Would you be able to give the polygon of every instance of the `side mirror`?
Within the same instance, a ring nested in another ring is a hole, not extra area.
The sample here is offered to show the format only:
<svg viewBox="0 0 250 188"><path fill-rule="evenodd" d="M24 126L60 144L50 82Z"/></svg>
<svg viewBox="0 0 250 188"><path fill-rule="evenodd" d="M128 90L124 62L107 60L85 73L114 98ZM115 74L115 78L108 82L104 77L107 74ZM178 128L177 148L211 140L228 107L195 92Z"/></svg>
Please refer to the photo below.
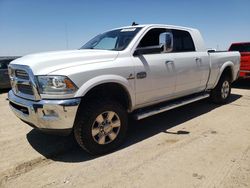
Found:
<svg viewBox="0 0 250 188"><path fill-rule="evenodd" d="M159 37L159 41L160 45L163 45L163 52L171 52L173 49L173 34L170 32L163 32L165 33L161 33Z"/></svg>
<svg viewBox="0 0 250 188"><path fill-rule="evenodd" d="M159 53L163 51L163 47L165 46L161 45L156 45L156 46L140 47L135 50L133 54L133 56L138 56L144 54L146 54Z"/></svg>

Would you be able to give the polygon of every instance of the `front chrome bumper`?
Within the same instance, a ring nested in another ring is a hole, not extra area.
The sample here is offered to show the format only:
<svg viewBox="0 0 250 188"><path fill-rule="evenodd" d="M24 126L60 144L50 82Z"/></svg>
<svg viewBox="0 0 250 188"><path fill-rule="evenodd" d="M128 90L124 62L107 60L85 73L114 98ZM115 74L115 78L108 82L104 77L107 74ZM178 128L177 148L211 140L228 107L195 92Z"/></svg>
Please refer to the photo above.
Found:
<svg viewBox="0 0 250 188"><path fill-rule="evenodd" d="M47 100L33 101L21 98L15 95L12 90L8 92L8 96L10 107L17 117L31 125L35 127L40 129L57 130L71 129L73 126L77 111L79 105L81 100L80 98L69 99L57 100Z"/></svg>

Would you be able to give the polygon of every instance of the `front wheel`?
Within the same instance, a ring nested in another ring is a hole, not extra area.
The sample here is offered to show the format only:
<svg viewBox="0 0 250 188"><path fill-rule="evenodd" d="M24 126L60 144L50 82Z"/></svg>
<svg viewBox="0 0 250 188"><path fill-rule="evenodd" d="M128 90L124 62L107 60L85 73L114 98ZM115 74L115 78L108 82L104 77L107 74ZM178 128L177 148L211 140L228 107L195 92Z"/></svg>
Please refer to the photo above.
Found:
<svg viewBox="0 0 250 188"><path fill-rule="evenodd" d="M211 97L212 102L220 104L224 104L227 103L231 94L231 82L228 76L226 75L222 75L218 83L214 89L211 92L210 99Z"/></svg>
<svg viewBox="0 0 250 188"><path fill-rule="evenodd" d="M74 127L74 133L76 140L81 147L90 153L96 155L104 154L112 151L119 147L125 139L126 134L127 130L127 113L124 107L115 101L109 100L105 100L101 101L94 101L90 102L80 109L77 115L76 123Z"/></svg>

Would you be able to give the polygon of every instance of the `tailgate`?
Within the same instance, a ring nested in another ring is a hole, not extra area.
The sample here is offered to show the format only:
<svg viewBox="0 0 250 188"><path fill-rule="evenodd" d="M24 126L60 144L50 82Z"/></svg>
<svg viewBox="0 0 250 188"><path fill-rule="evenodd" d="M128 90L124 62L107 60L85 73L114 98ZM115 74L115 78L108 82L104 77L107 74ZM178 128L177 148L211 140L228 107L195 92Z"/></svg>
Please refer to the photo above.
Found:
<svg viewBox="0 0 250 188"><path fill-rule="evenodd" d="M240 70L249 70L250 72L250 52L242 52L241 55L241 63Z"/></svg>

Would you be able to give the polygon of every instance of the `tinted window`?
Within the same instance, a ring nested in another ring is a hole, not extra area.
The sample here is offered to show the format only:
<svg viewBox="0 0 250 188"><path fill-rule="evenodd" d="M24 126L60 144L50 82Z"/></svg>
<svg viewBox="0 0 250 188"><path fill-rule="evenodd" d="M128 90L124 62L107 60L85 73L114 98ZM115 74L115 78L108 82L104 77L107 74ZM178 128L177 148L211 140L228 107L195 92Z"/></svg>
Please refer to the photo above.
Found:
<svg viewBox="0 0 250 188"><path fill-rule="evenodd" d="M178 30L172 30L173 36L173 52L186 52L195 51L195 48L193 40L190 34L188 33L190 32Z"/></svg>
<svg viewBox="0 0 250 188"><path fill-rule="evenodd" d="M230 47L229 51L233 51L246 52L250 52L250 43L247 43L243 44L234 44Z"/></svg>
<svg viewBox="0 0 250 188"><path fill-rule="evenodd" d="M8 64L11 63L9 62L13 60L0 60L0 69L7 69L8 68Z"/></svg>
<svg viewBox="0 0 250 188"><path fill-rule="evenodd" d="M165 29L155 28L157 29L153 29L149 30L141 40L138 46L139 47L145 47L159 45L160 34L166 32L166 29Z"/></svg>

